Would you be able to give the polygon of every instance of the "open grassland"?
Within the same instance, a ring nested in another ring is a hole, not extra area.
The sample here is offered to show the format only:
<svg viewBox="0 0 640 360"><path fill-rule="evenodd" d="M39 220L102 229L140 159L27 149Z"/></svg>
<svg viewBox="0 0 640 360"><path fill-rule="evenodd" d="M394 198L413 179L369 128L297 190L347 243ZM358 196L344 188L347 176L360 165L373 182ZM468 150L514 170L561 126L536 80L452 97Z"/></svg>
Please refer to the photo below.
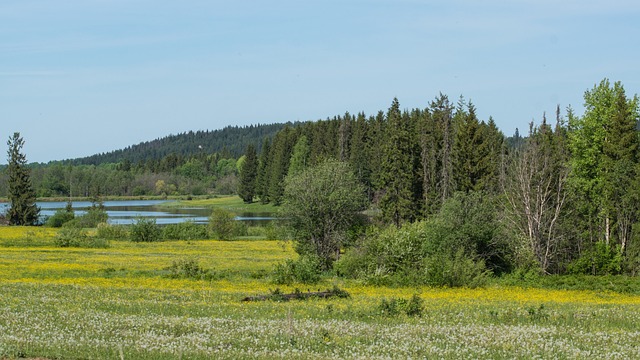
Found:
<svg viewBox="0 0 640 360"><path fill-rule="evenodd" d="M160 206L169 207L194 207L217 208L221 208L236 213L248 212L259 213L275 213L278 208L270 204L263 204L259 202L256 202L249 204L244 203L240 197L235 195L221 196L212 198L204 199L183 200L165 203Z"/></svg>
<svg viewBox="0 0 640 360"><path fill-rule="evenodd" d="M621 293L494 286L478 289L391 288L365 286L356 282L330 278L312 287L300 284L281 288L284 292L324 289L337 284L351 294L351 298L279 302L240 302L247 295L265 294L276 288L268 278L274 264L295 256L290 246L277 241L178 241L142 244L113 241L108 249L66 249L54 247L50 230L39 232L24 228L0 227L0 358L37 357L64 359L158 359L353 358L372 359L395 358L496 358L623 359L640 358L640 296ZM205 280L171 278L169 268L173 262L187 258L194 259L213 276ZM425 302L421 317L390 313L380 306L383 299L410 299L416 293Z"/></svg>

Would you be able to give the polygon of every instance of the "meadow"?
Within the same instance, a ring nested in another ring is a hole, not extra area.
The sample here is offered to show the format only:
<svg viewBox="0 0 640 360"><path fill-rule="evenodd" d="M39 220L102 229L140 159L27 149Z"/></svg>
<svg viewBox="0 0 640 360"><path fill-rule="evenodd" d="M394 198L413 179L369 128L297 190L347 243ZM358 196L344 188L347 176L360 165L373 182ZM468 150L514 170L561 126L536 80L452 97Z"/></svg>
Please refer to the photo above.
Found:
<svg viewBox="0 0 640 360"><path fill-rule="evenodd" d="M275 285L270 279L274 265L296 256L290 244L274 240L219 241L215 240L138 243L111 240L108 248L89 249L54 247L55 230L40 228L0 227L0 358L97 359L282 359L337 358L360 359L412 358L581 359L623 359L640 358L640 296L636 293L621 293L606 291L540 289L497 284L475 289L373 287L358 282L327 276L318 284ZM338 286L350 294L350 298L241 302L245 296L273 293L278 287L281 292L312 291ZM172 276L172 265L185 259L194 260L208 275L199 279ZM403 310L413 297L420 299L420 312L410 313Z"/></svg>

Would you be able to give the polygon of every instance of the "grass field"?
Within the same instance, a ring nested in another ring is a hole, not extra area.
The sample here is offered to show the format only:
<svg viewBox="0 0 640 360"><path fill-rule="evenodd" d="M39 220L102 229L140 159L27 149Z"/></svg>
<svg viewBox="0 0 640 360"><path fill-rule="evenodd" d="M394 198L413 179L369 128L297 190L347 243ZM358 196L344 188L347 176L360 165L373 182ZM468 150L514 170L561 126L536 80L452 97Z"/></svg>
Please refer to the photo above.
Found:
<svg viewBox="0 0 640 360"><path fill-rule="evenodd" d="M278 241L178 241L143 244L115 241L107 249L53 248L52 230L0 227L0 358L101 359L269 359L347 358L370 359L403 358L492 358L625 359L640 358L640 295L609 292L537 289L495 285L480 289L391 288L365 286L357 282L329 277L311 288L302 284L280 287L283 292L324 289L337 285L351 293L351 298L251 302L241 302L244 296L269 293L277 287L268 279L273 265L295 256L290 246ZM206 280L171 278L169 268L179 259L194 259L212 275ZM396 299L401 303L418 294L424 305L421 316L410 316L382 305Z"/></svg>
<svg viewBox="0 0 640 360"><path fill-rule="evenodd" d="M258 213L274 213L279 209L271 204L263 204L259 202L256 202L249 204L244 203L240 197L235 195L233 196L222 196L206 199L183 200L172 202L168 202L161 205L167 207L195 207L218 208L222 208L235 213L245 213L249 212Z"/></svg>

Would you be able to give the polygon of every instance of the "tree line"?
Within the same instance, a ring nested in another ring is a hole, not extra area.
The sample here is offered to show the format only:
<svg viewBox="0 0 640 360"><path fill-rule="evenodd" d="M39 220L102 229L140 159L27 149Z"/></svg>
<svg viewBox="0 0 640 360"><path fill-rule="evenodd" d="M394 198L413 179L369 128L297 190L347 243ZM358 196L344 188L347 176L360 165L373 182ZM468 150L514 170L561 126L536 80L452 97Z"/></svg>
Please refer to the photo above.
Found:
<svg viewBox="0 0 640 360"><path fill-rule="evenodd" d="M584 93L585 113L579 117L569 106L563 113L559 106L551 122L544 113L539 124L531 123L525 137L518 132L507 138L491 119L479 120L474 104L461 97L453 103L446 94L438 94L425 108L403 109L395 98L388 109L373 115L348 113L318 121L284 125L274 134L246 142L244 154L202 151L186 155L175 153L133 161L125 157L118 162L95 165L73 165L69 163L34 164L28 166L36 196L149 195L237 193L245 200L289 206L295 189L316 188L321 192L334 187L336 179L354 179L358 191L367 201L368 214L378 228L378 239L388 239L415 231L433 235L428 241L418 236L408 248L421 246L422 255L406 254L407 267L415 266L414 260L435 254L435 248L448 248L451 257L432 262L437 263L473 261L494 272L530 269L549 274L575 273L604 274L624 273L635 274L640 270L640 213L638 98L627 96L622 84L605 79ZM326 224L331 236L310 231L302 232L313 238L324 268L331 267L348 245L358 249L360 254L385 252L364 242L361 223L341 223L339 234L332 219ZM7 172L3 170L0 185L0 196L8 196L11 191ZM340 177L313 171L330 168L341 169ZM308 182L302 188L292 180L298 177ZM324 179L324 183L309 183L313 178ZM452 237L446 245L439 239ZM409 235L401 241L413 241ZM402 258L396 254L388 258Z"/></svg>
<svg viewBox="0 0 640 360"><path fill-rule="evenodd" d="M438 218L446 222L442 209L457 199L463 213L473 206L479 206L484 210L474 216L491 220L491 236L474 245L475 256L482 252L484 262L493 261L504 269L531 268L550 274L573 272L592 274L635 273L640 269L639 172L638 97L627 97L621 82L612 84L606 79L584 93L585 113L578 117L570 107L562 114L559 105L551 122L544 113L539 124L530 123L528 135L522 138L518 133L507 139L490 117L487 122L478 119L475 105L461 97L454 105L446 95L440 94L423 109L402 110L396 98L387 111L371 116L346 114L329 119L284 128L273 137L263 141L261 154L256 155L254 146L248 147L240 177L240 194L247 203L254 200L279 205L284 204L287 178L332 159L347 163L364 190L376 223L397 228ZM479 226L478 231L489 231L488 227Z"/></svg>

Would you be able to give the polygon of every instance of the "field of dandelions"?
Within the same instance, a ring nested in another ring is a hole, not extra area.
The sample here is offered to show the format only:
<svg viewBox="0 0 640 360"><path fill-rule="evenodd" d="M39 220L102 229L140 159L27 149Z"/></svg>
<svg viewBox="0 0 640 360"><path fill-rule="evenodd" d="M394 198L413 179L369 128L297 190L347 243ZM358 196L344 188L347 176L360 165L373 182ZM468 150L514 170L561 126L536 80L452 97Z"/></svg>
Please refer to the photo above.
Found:
<svg viewBox="0 0 640 360"><path fill-rule="evenodd" d="M54 247L55 230L0 227L0 358L95 359L304 359L476 358L627 359L640 358L640 295L607 292L550 290L492 285L481 289L395 288L365 286L357 282L334 278L326 279L310 288L306 285L278 286L282 292L325 290L336 285L350 293L350 298L241 302L245 296L271 293L277 286L270 281L270 274L274 265L295 255L290 245L277 241L173 241L140 244L123 241L110 241L110 247L94 249ZM209 276L198 279L169 276L172 264L183 259L194 259ZM422 301L421 312L411 315L382 306L396 300L404 304L416 294Z"/></svg>

